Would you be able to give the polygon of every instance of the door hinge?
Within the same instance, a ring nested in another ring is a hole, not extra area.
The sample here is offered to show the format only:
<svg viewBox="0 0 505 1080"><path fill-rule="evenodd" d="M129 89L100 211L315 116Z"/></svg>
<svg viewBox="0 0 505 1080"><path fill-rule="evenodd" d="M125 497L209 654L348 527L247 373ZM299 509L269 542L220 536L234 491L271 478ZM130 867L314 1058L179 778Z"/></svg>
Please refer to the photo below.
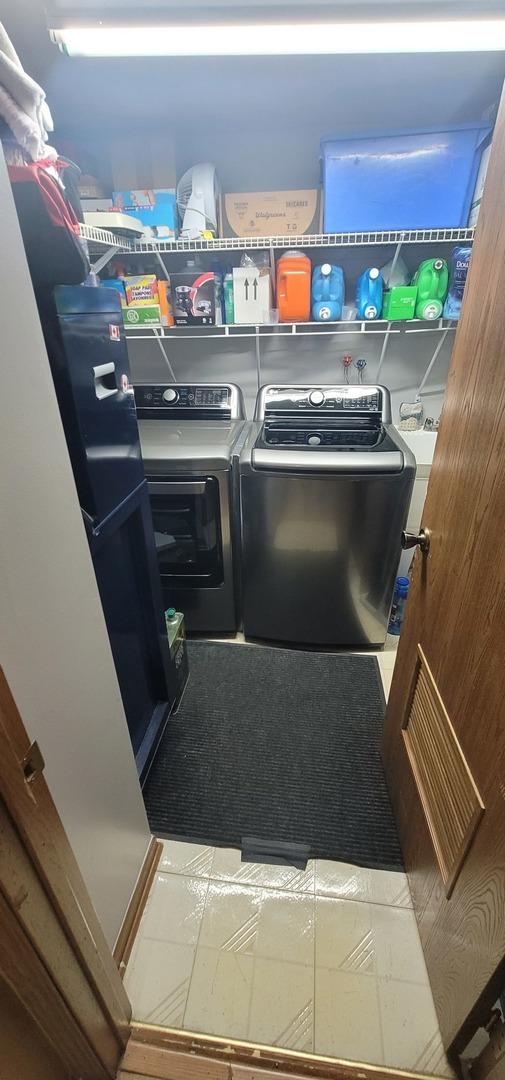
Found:
<svg viewBox="0 0 505 1080"><path fill-rule="evenodd" d="M38 776L42 773L45 767L45 762L42 753L36 740L35 739L30 746L21 763L26 782L30 783Z"/></svg>

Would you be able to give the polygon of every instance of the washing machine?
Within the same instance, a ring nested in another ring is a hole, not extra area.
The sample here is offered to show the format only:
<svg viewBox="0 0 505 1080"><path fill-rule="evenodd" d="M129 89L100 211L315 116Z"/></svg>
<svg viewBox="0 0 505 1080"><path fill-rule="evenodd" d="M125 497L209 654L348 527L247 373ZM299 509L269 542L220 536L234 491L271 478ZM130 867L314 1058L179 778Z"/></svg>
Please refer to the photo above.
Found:
<svg viewBox="0 0 505 1080"><path fill-rule="evenodd" d="M240 389L235 384L136 384L135 393L141 449L147 481L154 527L158 564L165 607L173 606L184 613L188 632L208 634L233 634L238 627L238 568L236 564L238 524L235 508L232 468L235 450L245 425L244 403Z"/></svg>
<svg viewBox="0 0 505 1080"><path fill-rule="evenodd" d="M384 644L401 543L415 474L415 458L391 423L391 403L388 389L378 385L275 385L262 386L257 398L255 418L240 454L240 500L244 631L246 636L311 646L368 647Z"/></svg>

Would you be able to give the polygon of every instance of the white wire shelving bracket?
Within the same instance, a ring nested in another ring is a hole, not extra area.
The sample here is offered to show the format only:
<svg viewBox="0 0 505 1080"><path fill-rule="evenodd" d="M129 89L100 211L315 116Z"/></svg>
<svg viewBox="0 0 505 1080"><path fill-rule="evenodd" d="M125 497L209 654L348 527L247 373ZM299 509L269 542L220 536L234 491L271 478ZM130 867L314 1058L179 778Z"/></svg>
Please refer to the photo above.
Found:
<svg viewBox="0 0 505 1080"><path fill-rule="evenodd" d="M81 238L87 241L89 247L91 268L92 272L98 274L111 259L119 253L131 251L133 244L128 238L118 235L108 230L80 223L80 232Z"/></svg>
<svg viewBox="0 0 505 1080"><path fill-rule="evenodd" d="M155 328L154 331L154 335L164 359L166 363L171 376L173 382L175 383L177 380L171 363L166 350L163 339L163 334L161 334L159 329Z"/></svg>

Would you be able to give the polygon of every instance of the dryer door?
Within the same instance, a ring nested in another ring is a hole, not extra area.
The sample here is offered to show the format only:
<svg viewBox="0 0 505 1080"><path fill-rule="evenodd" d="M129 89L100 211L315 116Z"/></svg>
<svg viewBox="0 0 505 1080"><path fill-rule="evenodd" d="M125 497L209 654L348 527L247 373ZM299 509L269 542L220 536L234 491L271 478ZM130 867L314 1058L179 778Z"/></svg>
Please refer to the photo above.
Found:
<svg viewBox="0 0 505 1080"><path fill-rule="evenodd" d="M159 569L163 587L219 586L223 580L223 561L221 531L219 485L216 477L166 478L148 478L148 483Z"/></svg>

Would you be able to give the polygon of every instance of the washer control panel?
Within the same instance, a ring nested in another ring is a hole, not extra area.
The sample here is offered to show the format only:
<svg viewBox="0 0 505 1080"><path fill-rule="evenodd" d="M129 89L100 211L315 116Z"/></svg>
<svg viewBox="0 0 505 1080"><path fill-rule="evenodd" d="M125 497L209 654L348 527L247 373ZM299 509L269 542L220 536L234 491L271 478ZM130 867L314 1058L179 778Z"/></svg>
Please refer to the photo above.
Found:
<svg viewBox="0 0 505 1080"><path fill-rule="evenodd" d="M269 416L297 415L301 413L319 414L370 415L390 423L390 407L388 390L380 386L358 385L345 385L287 386L264 386L259 393L256 405L256 419L264 419Z"/></svg>
<svg viewBox="0 0 505 1080"><path fill-rule="evenodd" d="M140 419L210 419L222 420L241 419L245 416L241 391L234 384L137 384L134 389L137 414Z"/></svg>

